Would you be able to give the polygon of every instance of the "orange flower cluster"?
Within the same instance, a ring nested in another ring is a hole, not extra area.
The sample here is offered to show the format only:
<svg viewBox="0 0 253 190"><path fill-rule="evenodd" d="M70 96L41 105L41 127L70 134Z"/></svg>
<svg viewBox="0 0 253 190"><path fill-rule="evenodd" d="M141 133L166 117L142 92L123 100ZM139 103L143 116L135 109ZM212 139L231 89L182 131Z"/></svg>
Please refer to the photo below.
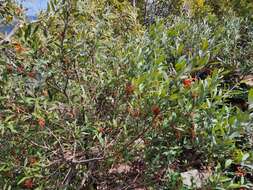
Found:
<svg viewBox="0 0 253 190"><path fill-rule="evenodd" d="M157 105L153 105L151 108L152 113L154 117L153 118L152 123L152 127L155 128L159 127L163 119L163 116L162 116L160 107Z"/></svg>
<svg viewBox="0 0 253 190"><path fill-rule="evenodd" d="M160 111L160 109L158 105L153 105L151 108L151 110L154 116L155 116L159 115Z"/></svg>
<svg viewBox="0 0 253 190"><path fill-rule="evenodd" d="M192 83L198 79L194 78L191 78L189 79L184 79L183 82L184 87L187 88L191 87Z"/></svg>
<svg viewBox="0 0 253 190"><path fill-rule="evenodd" d="M29 163L32 167L34 165L38 162L38 158L37 158L33 156L32 156L28 158Z"/></svg>
<svg viewBox="0 0 253 190"><path fill-rule="evenodd" d="M24 73L24 67L25 66L21 65L17 67L17 72L20 74Z"/></svg>
<svg viewBox="0 0 253 190"><path fill-rule="evenodd" d="M126 95L128 95L128 96L132 94L133 94L134 90L134 86L130 83L127 83L125 89Z"/></svg>
<svg viewBox="0 0 253 190"><path fill-rule="evenodd" d="M46 123L44 118L39 118L38 120L38 124L41 128L45 128L45 125Z"/></svg>
<svg viewBox="0 0 253 190"><path fill-rule="evenodd" d="M28 189L33 189L34 184L33 186L33 180L32 179L28 179L24 181L23 186Z"/></svg>
<svg viewBox="0 0 253 190"><path fill-rule="evenodd" d="M27 76L31 78L35 78L36 72L33 70L29 72L28 71Z"/></svg>
<svg viewBox="0 0 253 190"><path fill-rule="evenodd" d="M23 9L22 9L19 7L17 7L16 10L16 14L19 15L24 13Z"/></svg>
<svg viewBox="0 0 253 190"><path fill-rule="evenodd" d="M237 171L235 173L236 176L241 177L245 176L246 173L245 172L241 167L237 167Z"/></svg>
<svg viewBox="0 0 253 190"><path fill-rule="evenodd" d="M172 124L171 126L175 133L177 141L178 140L180 140L182 136L181 132L179 132L181 131L177 129L175 124Z"/></svg>
<svg viewBox="0 0 253 190"><path fill-rule="evenodd" d="M18 53L21 53L27 50L20 44L21 43L16 42L14 43L13 43L15 51Z"/></svg>
<svg viewBox="0 0 253 190"><path fill-rule="evenodd" d="M12 73L14 69L12 65L8 64L6 67L6 68L8 72L8 73Z"/></svg>
<svg viewBox="0 0 253 190"><path fill-rule="evenodd" d="M191 137L193 141L196 137L195 125L193 122L192 125L190 129Z"/></svg>
<svg viewBox="0 0 253 190"><path fill-rule="evenodd" d="M134 108L136 109L129 107L128 106L127 111L133 118L137 118L141 117L141 109L139 108Z"/></svg>

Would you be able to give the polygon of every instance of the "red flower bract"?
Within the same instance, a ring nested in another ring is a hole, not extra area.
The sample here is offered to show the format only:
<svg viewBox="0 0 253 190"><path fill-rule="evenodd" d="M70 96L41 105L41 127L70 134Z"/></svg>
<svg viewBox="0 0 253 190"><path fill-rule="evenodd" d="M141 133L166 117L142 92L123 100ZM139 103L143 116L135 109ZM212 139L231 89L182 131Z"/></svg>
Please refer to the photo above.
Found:
<svg viewBox="0 0 253 190"><path fill-rule="evenodd" d="M160 109L158 105L153 105L151 108L153 114L156 116L160 113Z"/></svg>
<svg viewBox="0 0 253 190"><path fill-rule="evenodd" d="M245 176L245 172L241 167L237 167L237 171L235 171L235 175L239 177L241 177Z"/></svg>
<svg viewBox="0 0 253 190"><path fill-rule="evenodd" d="M24 72L24 67L22 65L17 67L17 71L20 75L21 74Z"/></svg>
<svg viewBox="0 0 253 190"><path fill-rule="evenodd" d="M41 118L39 118L38 121L39 126L42 128L46 127L45 126L45 119Z"/></svg>
<svg viewBox="0 0 253 190"><path fill-rule="evenodd" d="M28 189L32 189L33 187L33 180L32 179L28 179L24 181L23 186Z"/></svg>
<svg viewBox="0 0 253 190"><path fill-rule="evenodd" d="M33 78L35 78L36 73L35 72L33 69L32 71L31 71L27 73L28 77Z"/></svg>
<svg viewBox="0 0 253 190"><path fill-rule="evenodd" d="M15 44L14 42L14 47L16 52L19 53L21 53L25 51L26 49L23 47L22 46L20 43L16 42Z"/></svg>
<svg viewBox="0 0 253 190"><path fill-rule="evenodd" d="M191 86L192 82L192 80L190 79L184 79L183 81L184 87L188 88L189 87Z"/></svg>
<svg viewBox="0 0 253 190"><path fill-rule="evenodd" d="M31 166L37 163L38 161L38 159L36 157L32 156L28 158L29 163Z"/></svg>
<svg viewBox="0 0 253 190"><path fill-rule="evenodd" d="M12 73L13 71L13 66L9 64L6 66L8 73Z"/></svg>
<svg viewBox="0 0 253 190"><path fill-rule="evenodd" d="M125 89L126 94L129 95L133 94L134 90L134 86L130 83L127 83Z"/></svg>

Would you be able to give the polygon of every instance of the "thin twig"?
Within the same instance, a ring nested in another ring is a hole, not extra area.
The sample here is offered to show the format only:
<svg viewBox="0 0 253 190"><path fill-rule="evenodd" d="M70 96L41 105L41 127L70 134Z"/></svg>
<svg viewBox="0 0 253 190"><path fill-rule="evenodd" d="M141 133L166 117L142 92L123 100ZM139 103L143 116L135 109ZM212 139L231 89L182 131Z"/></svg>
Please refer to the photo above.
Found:
<svg viewBox="0 0 253 190"><path fill-rule="evenodd" d="M96 157L98 158L94 158L82 160L77 160L73 159L72 162L72 163L77 164L81 164L90 162L103 160L105 157Z"/></svg>
<svg viewBox="0 0 253 190"><path fill-rule="evenodd" d="M52 150L46 146L38 144L35 142L31 140L26 137L21 133L19 133L19 135L33 145L47 150Z"/></svg>
<svg viewBox="0 0 253 190"><path fill-rule="evenodd" d="M69 168L69 169L63 181L62 180L62 185L69 183L68 182L69 177L72 170L72 168Z"/></svg>
<svg viewBox="0 0 253 190"><path fill-rule="evenodd" d="M57 136L53 133L51 129L47 128L52 135L57 141L60 146L61 152L63 158L64 160L64 154L65 150Z"/></svg>

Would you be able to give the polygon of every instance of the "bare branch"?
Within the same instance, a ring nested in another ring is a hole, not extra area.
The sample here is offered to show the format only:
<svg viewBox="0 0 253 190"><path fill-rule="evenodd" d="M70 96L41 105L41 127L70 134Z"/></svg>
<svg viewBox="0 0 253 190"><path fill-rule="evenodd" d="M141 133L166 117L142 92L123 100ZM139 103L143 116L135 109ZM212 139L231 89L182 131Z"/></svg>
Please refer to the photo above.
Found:
<svg viewBox="0 0 253 190"><path fill-rule="evenodd" d="M96 157L98 158L94 158L82 160L77 160L73 159L72 162L72 163L76 164L89 163L87 162L99 161L104 159L104 157Z"/></svg>

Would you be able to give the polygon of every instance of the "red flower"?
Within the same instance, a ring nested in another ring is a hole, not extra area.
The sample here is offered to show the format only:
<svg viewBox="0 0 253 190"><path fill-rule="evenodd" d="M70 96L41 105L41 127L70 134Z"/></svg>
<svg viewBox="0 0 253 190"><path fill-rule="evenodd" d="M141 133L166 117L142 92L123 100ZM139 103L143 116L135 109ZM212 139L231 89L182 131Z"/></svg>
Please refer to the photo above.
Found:
<svg viewBox="0 0 253 190"><path fill-rule="evenodd" d="M45 126L45 119L41 118L39 118L38 121L39 126L42 128L46 127Z"/></svg>
<svg viewBox="0 0 253 190"><path fill-rule="evenodd" d="M22 73L24 72L24 68L21 64L21 66L17 67L17 72L21 74Z"/></svg>
<svg viewBox="0 0 253 190"><path fill-rule="evenodd" d="M36 157L32 156L28 158L29 164L32 165L36 164L38 161L38 159Z"/></svg>
<svg viewBox="0 0 253 190"><path fill-rule="evenodd" d="M14 47L16 52L19 53L21 53L25 51L26 49L22 47L22 45L20 43L16 42L15 44L14 42Z"/></svg>
<svg viewBox="0 0 253 190"><path fill-rule="evenodd" d="M155 105L154 104L151 108L153 114L156 116L160 113L160 109L159 106Z"/></svg>
<svg viewBox="0 0 253 190"><path fill-rule="evenodd" d="M245 172L241 167L237 167L237 171L235 173L236 176L241 177L245 176Z"/></svg>
<svg viewBox="0 0 253 190"><path fill-rule="evenodd" d="M17 9L16 7L16 14L19 15L24 12L23 11L22 9L18 7Z"/></svg>
<svg viewBox="0 0 253 190"><path fill-rule="evenodd" d="M141 116L141 110L139 108L133 109L135 108L128 107L127 110L130 115L135 118L137 118Z"/></svg>
<svg viewBox="0 0 253 190"><path fill-rule="evenodd" d="M192 79L184 79L183 82L183 84L185 88L189 88L190 87L192 83Z"/></svg>
<svg viewBox="0 0 253 190"><path fill-rule="evenodd" d="M27 73L28 77L33 78L35 78L35 74L36 74L34 70L31 71Z"/></svg>
<svg viewBox="0 0 253 190"><path fill-rule="evenodd" d="M183 84L185 88L188 88L193 84L191 83L197 81L197 79L198 78L194 77L189 79L184 79L183 82Z"/></svg>
<svg viewBox="0 0 253 190"><path fill-rule="evenodd" d="M127 83L125 89L126 94L129 95L133 94L134 90L134 86L130 83Z"/></svg>
<svg viewBox="0 0 253 190"><path fill-rule="evenodd" d="M13 71L13 66L9 64L6 66L8 73L12 73Z"/></svg>
<svg viewBox="0 0 253 190"><path fill-rule="evenodd" d="M28 179L24 181L23 186L28 189L32 189L33 187L33 180L32 179Z"/></svg>
<svg viewBox="0 0 253 190"><path fill-rule="evenodd" d="M195 125L193 123L192 126L190 129L191 134L191 138L194 140L196 137Z"/></svg>
<svg viewBox="0 0 253 190"><path fill-rule="evenodd" d="M179 131L173 123L171 126L175 133L177 141L178 140L180 140L181 136L182 136L180 130Z"/></svg>

